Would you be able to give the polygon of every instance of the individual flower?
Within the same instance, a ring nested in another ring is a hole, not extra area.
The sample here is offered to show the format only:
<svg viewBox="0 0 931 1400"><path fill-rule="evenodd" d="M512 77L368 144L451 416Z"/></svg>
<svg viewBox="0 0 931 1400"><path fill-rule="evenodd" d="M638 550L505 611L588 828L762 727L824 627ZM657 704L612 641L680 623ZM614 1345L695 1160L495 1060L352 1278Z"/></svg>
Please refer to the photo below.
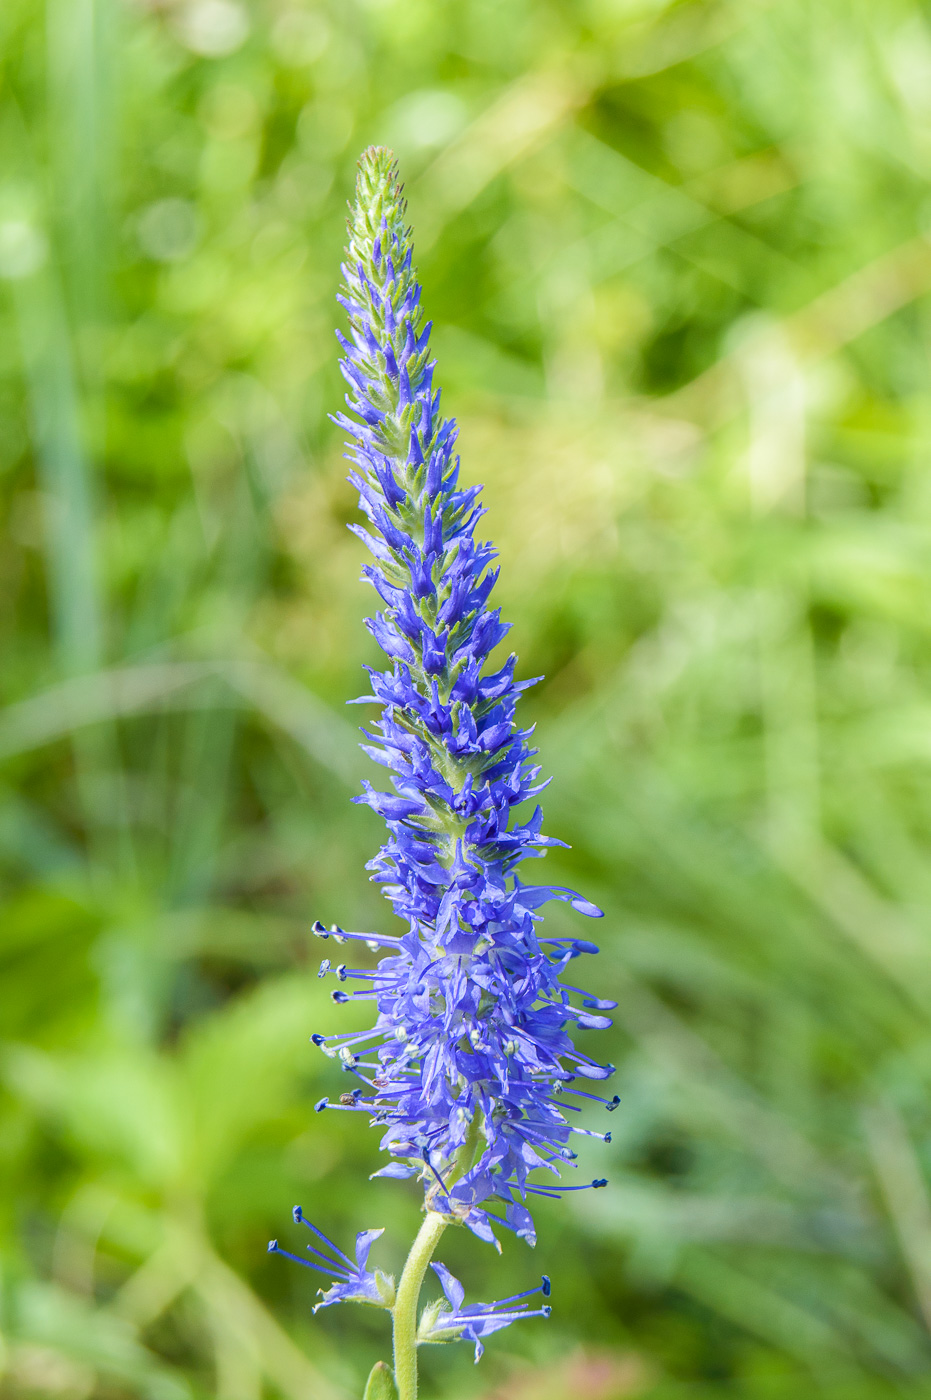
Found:
<svg viewBox="0 0 931 1400"><path fill-rule="evenodd" d="M304 1216L300 1207L296 1206L293 1211L294 1221L307 1227L328 1253L309 1245L305 1247L311 1258L307 1259L283 1249L275 1239L268 1243L268 1252L282 1255L319 1273L336 1277L331 1287L325 1291L321 1289L322 1300L314 1306L314 1311L343 1302L356 1302L391 1309L395 1300L395 1280L378 1269L371 1271L366 1268L372 1243L384 1233L384 1229L370 1229L359 1232L356 1239L355 1264L313 1224Z"/></svg>
<svg viewBox="0 0 931 1400"><path fill-rule="evenodd" d="M475 1343L475 1360L477 1364L484 1350L482 1338L506 1327L517 1321L536 1316L549 1317L552 1309L547 1304L532 1310L523 1300L540 1294L549 1298L551 1290L550 1278L544 1275L540 1286L490 1304L477 1304L463 1308L464 1290L462 1285L443 1264L434 1262L431 1266L440 1278L446 1302L441 1301L425 1308L418 1332L418 1343L443 1343L467 1339Z"/></svg>

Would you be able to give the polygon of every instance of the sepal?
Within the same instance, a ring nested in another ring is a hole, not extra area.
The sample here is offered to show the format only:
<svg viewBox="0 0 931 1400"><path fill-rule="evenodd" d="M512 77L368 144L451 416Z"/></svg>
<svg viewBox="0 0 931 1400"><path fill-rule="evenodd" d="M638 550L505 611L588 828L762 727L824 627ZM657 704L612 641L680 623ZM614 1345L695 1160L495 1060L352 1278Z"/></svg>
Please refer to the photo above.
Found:
<svg viewBox="0 0 931 1400"><path fill-rule="evenodd" d="M396 1286L394 1277L386 1274L380 1269L376 1268L374 1271L375 1285L384 1307L393 1309L396 1299Z"/></svg>
<svg viewBox="0 0 931 1400"><path fill-rule="evenodd" d="M449 1314L449 1305L442 1297L426 1306L422 1311L417 1331L417 1345L427 1341L434 1343L444 1343L459 1340L462 1329L457 1330L453 1327L438 1329L437 1325L441 1314Z"/></svg>

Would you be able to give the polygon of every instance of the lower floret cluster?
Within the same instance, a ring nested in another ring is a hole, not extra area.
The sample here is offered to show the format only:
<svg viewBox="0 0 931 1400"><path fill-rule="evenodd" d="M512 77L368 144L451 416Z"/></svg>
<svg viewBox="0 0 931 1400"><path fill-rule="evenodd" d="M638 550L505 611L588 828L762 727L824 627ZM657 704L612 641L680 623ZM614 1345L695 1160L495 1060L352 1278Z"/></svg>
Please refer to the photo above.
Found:
<svg viewBox="0 0 931 1400"><path fill-rule="evenodd" d="M430 943L417 931L398 939L315 926L320 937L392 948L373 970L356 970L324 960L319 972L361 989L333 991L334 1001L374 1000L379 1015L371 1030L312 1039L360 1083L336 1101L322 1100L317 1106L364 1113L386 1128L380 1145L396 1158L375 1175L423 1178L429 1209L456 1217L482 1238L494 1242L492 1222L503 1224L533 1244L536 1236L526 1198L583 1188L562 1185L558 1168L576 1161L570 1142L573 1134L610 1140L610 1135L567 1121L586 1099L613 1109L618 1103L574 1086L579 1081L604 1079L613 1067L599 1065L574 1047L566 1026L600 1028L610 1023L602 1013L615 1003L588 996L560 982L560 974L580 953L595 951L594 945L576 939L536 939L533 906L546 898L579 899L570 890L528 886L518 881L493 904L485 892L487 916L481 941L469 952L452 950L434 930ZM501 1202L501 1216L486 1208L492 1197ZM532 1177L542 1167L557 1180Z"/></svg>

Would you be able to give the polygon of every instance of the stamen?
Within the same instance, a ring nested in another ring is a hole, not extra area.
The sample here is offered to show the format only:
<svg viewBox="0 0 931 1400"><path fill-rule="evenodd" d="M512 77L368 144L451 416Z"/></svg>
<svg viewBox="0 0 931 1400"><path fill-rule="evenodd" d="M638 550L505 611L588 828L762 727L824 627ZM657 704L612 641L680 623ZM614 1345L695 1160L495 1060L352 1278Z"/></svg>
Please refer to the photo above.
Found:
<svg viewBox="0 0 931 1400"><path fill-rule="evenodd" d="M295 1223L303 1224L307 1228L324 1244L343 1260L351 1271L354 1267L351 1260L310 1221L303 1214L301 1206L295 1206L291 1212Z"/></svg>

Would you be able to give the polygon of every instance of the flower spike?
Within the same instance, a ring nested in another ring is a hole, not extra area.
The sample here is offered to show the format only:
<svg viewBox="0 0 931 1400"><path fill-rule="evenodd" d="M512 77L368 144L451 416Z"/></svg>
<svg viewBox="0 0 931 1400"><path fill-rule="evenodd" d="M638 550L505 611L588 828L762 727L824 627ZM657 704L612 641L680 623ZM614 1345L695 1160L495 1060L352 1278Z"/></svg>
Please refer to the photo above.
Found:
<svg viewBox="0 0 931 1400"><path fill-rule="evenodd" d="M388 791L363 781L358 801L381 815L387 836L368 868L403 924L400 937L313 923L318 937L379 955L377 966L353 967L334 954L319 965L334 1004L371 1002L375 1019L367 1031L313 1034L312 1042L354 1080L352 1091L321 1096L314 1109L364 1113L380 1128L388 1161L373 1176L423 1182L425 1215L398 1287L366 1262L376 1230L359 1233L354 1263L296 1211L317 1241L300 1262L335 1279L318 1306L353 1300L393 1308L397 1389L402 1400L416 1395L416 1344L469 1339L481 1356L484 1337L524 1317L549 1316L549 1303L531 1309L527 1299L550 1293L550 1283L493 1303L465 1306L462 1286L442 1264L433 1264L445 1296L416 1319L417 1297L428 1259L447 1224L458 1223L500 1250L495 1226L511 1230L532 1245L537 1237L527 1200L605 1186L605 1178L567 1187L560 1171L576 1164L572 1133L610 1139L610 1134L569 1123L585 1107L566 1098L592 1100L611 1112L619 1102L568 1085L609 1078L614 1069L576 1048L572 1033L607 1028L615 1002L561 981L570 963L599 949L581 936L542 936L543 907L557 901L583 917L602 918L602 910L572 888L523 882L522 863L564 843L544 833L539 797L544 790L530 728L519 728L516 703L533 681L515 679L516 656L496 657L509 629L492 599L498 575L493 547L475 536L483 514L479 486L461 485L455 422L441 414L402 191L392 153L373 146L361 157L340 296L350 333L338 333L347 409L332 418L348 434L347 453L364 523L349 526L372 555L361 572L378 599L365 625L385 656L383 668L368 667L370 693L350 703L377 705L379 715L364 728L362 749L391 775Z"/></svg>
<svg viewBox="0 0 931 1400"><path fill-rule="evenodd" d="M524 1207L532 1171L573 1160L564 1108L556 1097L567 1077L605 1078L612 1070L574 1051L569 1029L610 1025L597 998L574 1005L559 978L567 962L596 945L579 938L539 938L540 907L554 899L589 917L601 917L600 908L564 886L525 884L516 873L521 861L557 843L543 834L541 810L521 821L515 809L541 790L527 731L517 728L514 707L525 684L514 681L515 657L493 671L488 660L509 629L489 602L497 575L494 549L474 537L481 514L477 488L460 487L455 422L441 417L400 185L392 153L373 147L361 159L340 302L348 313L350 336L339 334L349 413L335 419L350 435L351 476L368 526L358 531L374 558L362 571L384 605L366 624L389 659L386 670L370 670L372 698L383 707L364 747L392 773L393 793L366 785L359 799L383 816L389 837L369 868L408 930L399 940L315 926L319 934L391 945L375 972L364 972L360 991L333 991L333 1001L373 1000L377 1013L371 1092L356 1104L385 1129L381 1145L396 1161L385 1175L408 1176L420 1169L430 1208L456 1216L483 1238L494 1238L480 1204L496 1197L505 1204L504 1224L531 1238Z"/></svg>

